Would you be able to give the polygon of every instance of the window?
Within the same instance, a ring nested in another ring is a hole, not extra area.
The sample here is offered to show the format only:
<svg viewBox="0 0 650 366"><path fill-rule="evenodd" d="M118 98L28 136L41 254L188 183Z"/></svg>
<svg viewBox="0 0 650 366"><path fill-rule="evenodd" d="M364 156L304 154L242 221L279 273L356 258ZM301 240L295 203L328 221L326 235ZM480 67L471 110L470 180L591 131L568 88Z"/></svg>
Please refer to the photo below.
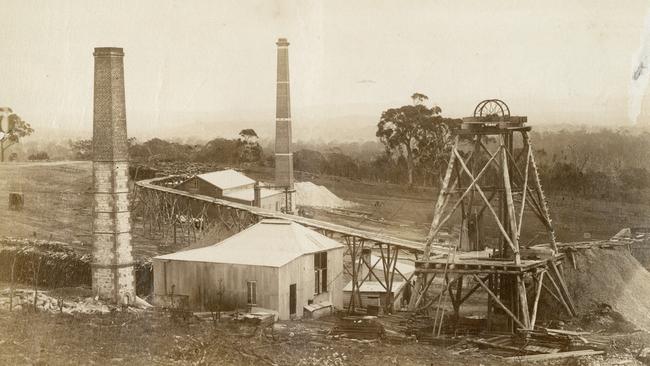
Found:
<svg viewBox="0 0 650 366"><path fill-rule="evenodd" d="M314 292L317 294L327 292L327 252L314 253L314 262L315 288Z"/></svg>
<svg viewBox="0 0 650 366"><path fill-rule="evenodd" d="M256 305L256 281L248 281L247 284L247 304L250 305Z"/></svg>

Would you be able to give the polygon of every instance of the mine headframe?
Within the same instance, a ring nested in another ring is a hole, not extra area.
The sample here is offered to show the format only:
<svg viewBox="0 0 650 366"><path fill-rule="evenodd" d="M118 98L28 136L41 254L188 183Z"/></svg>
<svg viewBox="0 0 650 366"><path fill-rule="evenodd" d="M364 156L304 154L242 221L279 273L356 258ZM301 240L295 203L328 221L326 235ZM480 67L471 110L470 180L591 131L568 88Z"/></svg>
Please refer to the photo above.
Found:
<svg viewBox="0 0 650 366"><path fill-rule="evenodd" d="M440 318L441 301L448 293L457 318L460 306L472 293L481 288L488 293L487 324L494 320L496 314L505 315L509 330L532 329L536 321L537 305L545 275L569 314L575 314L571 300L557 265L563 256L557 250L555 234L541 183L530 137L531 127L526 125L527 116L512 116L506 103L498 99L487 99L477 105L472 116L464 118L460 126L452 131L453 143L442 184L435 206L431 227L426 239L423 256L416 261L417 282L409 305L411 310L428 311L436 310L436 319ZM532 221L539 221L548 238L549 249L542 254L528 255L521 242L522 234L529 234ZM444 226L460 227L459 239L446 255L432 256L431 244L438 241ZM443 277L437 296L433 279L439 274ZM529 302L525 286L534 287L532 307ZM470 290L463 295L463 279L469 279Z"/></svg>

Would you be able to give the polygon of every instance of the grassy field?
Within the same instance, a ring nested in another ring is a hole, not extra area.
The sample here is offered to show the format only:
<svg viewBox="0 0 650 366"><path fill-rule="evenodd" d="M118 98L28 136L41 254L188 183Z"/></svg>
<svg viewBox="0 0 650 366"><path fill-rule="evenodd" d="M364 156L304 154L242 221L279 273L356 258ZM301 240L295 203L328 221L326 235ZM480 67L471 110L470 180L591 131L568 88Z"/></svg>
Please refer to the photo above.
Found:
<svg viewBox="0 0 650 366"><path fill-rule="evenodd" d="M80 250L87 252L90 248L92 198L91 194L92 170L90 162L52 162L48 163L0 163L0 194L4 197L0 212L0 236L49 238L70 243ZM309 180L325 186L342 198L359 203L358 210L370 213L364 218L347 215L325 210L315 210L317 218L368 230L421 241L429 229L436 193L433 189L419 189L409 190L404 187L386 184L369 184L336 177L306 175L298 173L297 180ZM587 232L594 238L608 238L624 227L650 224L650 202L629 203L582 199L564 196L549 196L549 205L559 241L582 240ZM136 219L133 230L133 243L136 256L151 256L158 251L157 242L140 235L139 223ZM527 213L525 217L526 229L522 234L522 242L527 243L544 230L532 214ZM25 196L25 209L19 212L7 210L9 192L23 192ZM271 177L271 169L257 169L246 172L255 178L268 181ZM546 241L546 236L539 236L534 243ZM496 236L496 232L487 235Z"/></svg>
<svg viewBox="0 0 650 366"><path fill-rule="evenodd" d="M34 237L40 239L51 239L69 243L78 251L90 252L92 228L92 162L45 162L43 163L0 163L0 194L3 198L0 208L0 235L12 237ZM156 242L139 235L138 222L134 222L134 251L137 256L150 256L157 252ZM23 211L8 211L8 196L9 192L22 192L26 200Z"/></svg>
<svg viewBox="0 0 650 366"><path fill-rule="evenodd" d="M357 218L348 218L321 210L317 211L317 218L334 221L363 229L381 231L385 233L414 240L423 240L429 229L437 196L437 189L417 187L411 190L403 186L391 184L372 184L360 182L345 178L319 175L297 173L296 180L310 180L317 184L323 185L342 198L362 204L359 209L372 213L372 218L384 221L379 223ZM558 241L566 242L584 240L589 237L593 239L606 239L617 233L622 227L639 226L650 226L650 201L641 199L635 203L597 199L585 199L572 196L547 194L548 204ZM547 239L545 231L533 213L526 211L524 215L524 230L521 234L522 242L542 243ZM272 178L272 170L256 168L249 171L250 175L267 180ZM452 219L448 229L451 230L459 222ZM486 234L496 238L497 234L496 229ZM494 224L486 214L490 227ZM379 202L380 207L374 206Z"/></svg>

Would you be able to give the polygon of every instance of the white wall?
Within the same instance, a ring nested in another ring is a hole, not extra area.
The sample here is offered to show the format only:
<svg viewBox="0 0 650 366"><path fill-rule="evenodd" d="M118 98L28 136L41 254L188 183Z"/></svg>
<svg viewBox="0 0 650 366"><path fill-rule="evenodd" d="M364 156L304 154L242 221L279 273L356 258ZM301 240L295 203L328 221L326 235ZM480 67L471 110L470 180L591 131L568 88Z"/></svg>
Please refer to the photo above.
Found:
<svg viewBox="0 0 650 366"><path fill-rule="evenodd" d="M175 295L184 295L189 296L189 303L192 311L207 311L206 305L212 301L216 300L219 283L221 278L224 288L223 304L229 308L237 305L240 309L245 309L247 305L247 281L257 281L257 307L272 309L278 309L278 268L271 267L182 261L164 261L154 259L154 295L168 295L171 291L171 286L175 285L174 291Z"/></svg>
<svg viewBox="0 0 650 366"><path fill-rule="evenodd" d="M343 257L344 247L329 250L327 256L328 262L327 266L328 288L327 292L315 296L314 291L314 277L313 254L304 255L298 258L286 265L280 268L279 275L279 311L281 319L289 319L289 286L295 283L297 288L296 291L297 298L296 305L296 317L302 317L303 313L303 306L308 304L308 300L312 300L316 303L330 301L336 308L342 308L343 290Z"/></svg>

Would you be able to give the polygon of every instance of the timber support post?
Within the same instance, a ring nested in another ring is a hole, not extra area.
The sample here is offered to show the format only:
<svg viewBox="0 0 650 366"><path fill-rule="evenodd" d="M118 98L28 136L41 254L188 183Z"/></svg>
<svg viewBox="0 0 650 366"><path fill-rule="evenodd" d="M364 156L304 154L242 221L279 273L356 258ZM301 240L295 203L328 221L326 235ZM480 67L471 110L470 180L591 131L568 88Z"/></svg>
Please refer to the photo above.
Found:
<svg viewBox="0 0 650 366"><path fill-rule="evenodd" d="M557 252L554 231L545 197L541 185L529 135L530 127L525 116L511 116L509 108L502 100L490 99L478 103L472 117L464 118L460 128L451 131L454 139L447 168L434 210L432 223L425 243L424 256L416 260L417 285L409 309L415 311L419 310L422 304L431 305L425 299L430 285L428 278L432 275L457 276L455 292L447 283L438 298L448 291L456 320L460 316L462 303L476 290L488 292L486 321L490 328L499 327L514 332L520 330L532 330L536 322L539 298L542 288L551 291L571 315L576 314L569 293L557 264L564 256ZM438 258L429 256L429 248L447 223L455 218L460 224L460 238L455 246L461 250L482 251L490 245L492 250L492 257L460 260L450 252L446 257ZM552 257L548 259L525 258L522 253L521 236L525 234L524 210L529 210L538 218L549 234ZM490 243L481 227L490 224L499 235L497 243ZM463 295L462 279L465 274L470 276L477 284ZM495 306L508 315L507 324L498 324L494 312ZM552 285L551 289L543 283L545 277ZM533 290L529 300L527 286ZM466 144L469 140L472 147L468 152ZM496 140L497 144L489 143Z"/></svg>

